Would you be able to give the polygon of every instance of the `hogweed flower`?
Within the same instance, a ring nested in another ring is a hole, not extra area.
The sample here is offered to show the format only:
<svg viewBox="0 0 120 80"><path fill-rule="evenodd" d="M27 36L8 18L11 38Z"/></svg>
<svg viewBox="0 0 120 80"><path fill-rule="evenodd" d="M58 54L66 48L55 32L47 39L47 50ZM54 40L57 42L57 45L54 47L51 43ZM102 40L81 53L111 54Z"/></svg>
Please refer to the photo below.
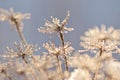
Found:
<svg viewBox="0 0 120 80"><path fill-rule="evenodd" d="M48 49L49 54L56 55L66 55L71 53L74 49L71 45L71 43L67 42L66 42L64 47L66 54L64 54L63 49L64 48L60 45L59 47L56 47L54 43L51 42L43 44L43 48L44 46L47 51Z"/></svg>
<svg viewBox="0 0 120 80"><path fill-rule="evenodd" d="M59 47L56 47L54 43L50 42L51 43L47 43L42 46L46 47L44 48L47 49L50 55L54 55L56 57L58 65L58 69L60 70L58 70L61 74L62 72L61 64L60 59L61 55L62 56L66 57L65 62L65 66L66 64L66 63L68 60L67 59L67 55L71 53L74 49L71 47L71 43L67 42L65 43L64 48L61 44ZM67 69L69 68L66 68L67 72L68 70ZM64 49L64 50L63 51L63 49ZM64 53L65 52L67 53ZM68 66L67 65L67 67L68 67Z"/></svg>
<svg viewBox="0 0 120 80"><path fill-rule="evenodd" d="M112 27L111 27L106 30L106 26L105 25L101 25L101 29L100 29L97 27L94 28L89 30L90 31L85 32L85 36L81 36L81 38L80 39L84 42L79 43L82 44L80 45L89 50L102 49L104 50L102 51L111 52L109 51L113 51L117 48L115 47L118 46L120 41L120 35L119 37L120 31L119 29L115 29Z"/></svg>
<svg viewBox="0 0 120 80"><path fill-rule="evenodd" d="M26 44L20 43L19 44L15 42L14 45L16 49L13 49L9 47L7 47L7 53L9 54L1 56L4 58L4 57L7 58L7 57L10 58L22 58L25 63L27 63L26 57L27 58L29 58L25 56L27 56L31 57L35 51L39 50L41 48L37 48L37 46L34 46L30 44L24 45Z"/></svg>
<svg viewBox="0 0 120 80"><path fill-rule="evenodd" d="M68 33L66 32L71 31L74 29L72 28L67 28L66 25L70 16L69 10L68 13L64 20L63 20L61 23L59 19L52 17L51 16L52 21L53 22L51 22L47 20L46 19L45 26L46 27L42 27L38 28L38 31L44 33L48 33L49 34L57 32L58 33L59 32L64 33Z"/></svg>
<svg viewBox="0 0 120 80"><path fill-rule="evenodd" d="M93 78L91 79L95 80L96 80L96 79L99 74L101 67L102 63L107 60L111 59L112 56L107 54L110 53L118 52L118 48L120 40L120 35L119 37L120 31L119 29L115 29L112 27L111 27L106 30L106 26L102 24L101 27L101 29L100 29L97 27L93 28L95 29L90 29L89 31L85 32L85 36L82 36L81 39L82 40L84 41L80 43L81 45L82 46L86 49L96 53L100 55L96 55L96 58L98 58L98 64L97 62L95 73L93 74Z"/></svg>
<svg viewBox="0 0 120 80"><path fill-rule="evenodd" d="M68 13L64 20L63 20L61 23L59 19L51 17L52 21L53 22L51 22L47 20L46 19L45 26L46 27L42 27L38 28L38 31L44 33L50 34L54 33L58 33L58 35L60 39L62 44L62 45L63 50L62 48L63 52L64 55L66 54L64 47L65 46L64 35L62 34L69 32L67 31L71 31L74 29L72 28L67 28L66 25L70 16L69 10ZM67 58L65 55L64 57L66 66L66 70L68 71Z"/></svg>
<svg viewBox="0 0 120 80"><path fill-rule="evenodd" d="M30 18L30 14L28 13L23 14L19 12L14 12L14 11L11 7L9 11L2 9L0 9L0 21L9 21L9 22L12 26L16 26L16 29L21 40L24 44L28 44L27 43L22 33L23 28L23 24L22 20L25 19L29 19Z"/></svg>
<svg viewBox="0 0 120 80"><path fill-rule="evenodd" d="M9 22L12 26L16 26L20 28L21 32L23 28L23 24L22 20L25 19L30 19L30 14L28 13L23 14L19 12L14 12L14 11L11 7L10 10L8 10L0 9L0 21L9 21Z"/></svg>

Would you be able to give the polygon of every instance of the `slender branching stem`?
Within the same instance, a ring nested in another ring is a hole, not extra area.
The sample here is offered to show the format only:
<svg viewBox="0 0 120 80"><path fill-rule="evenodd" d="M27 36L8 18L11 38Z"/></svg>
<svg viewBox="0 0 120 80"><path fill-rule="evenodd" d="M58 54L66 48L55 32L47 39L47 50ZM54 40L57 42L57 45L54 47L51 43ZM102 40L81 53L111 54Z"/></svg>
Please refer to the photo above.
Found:
<svg viewBox="0 0 120 80"><path fill-rule="evenodd" d="M99 71L101 64L101 62L97 62L99 63L97 64L95 74L94 72L92 80L96 80L96 77ZM102 56L103 50L101 47L99 50L100 51L99 56L99 58Z"/></svg>
<svg viewBox="0 0 120 80"><path fill-rule="evenodd" d="M20 38L20 39L24 45L27 45L26 39L25 39L23 34L21 30L20 29L21 26L19 24L16 20L16 19L13 18L13 20L16 26L16 29ZM21 55L23 60L26 64L28 64L27 60L25 58L26 55L24 53Z"/></svg>
<svg viewBox="0 0 120 80"><path fill-rule="evenodd" d="M20 27L21 27L16 19L12 18L12 19L14 22L16 26L16 29L21 40L24 44L27 44L26 39L25 39L23 34L21 30L20 31Z"/></svg>
<svg viewBox="0 0 120 80"><path fill-rule="evenodd" d="M64 37L63 33L59 32L60 39L62 44L64 54L65 54L66 54L64 47L65 43L64 44L65 40L64 42ZM68 66L67 57L64 55L65 63L65 66L67 72L68 70Z"/></svg>
<svg viewBox="0 0 120 80"><path fill-rule="evenodd" d="M16 29L21 40L24 44L28 44L27 43L22 32L21 32L20 27L17 22L16 25Z"/></svg>
<svg viewBox="0 0 120 80"><path fill-rule="evenodd" d="M28 44L27 43L24 37L22 32L20 31L19 27L16 27L18 34L21 40L24 44Z"/></svg>

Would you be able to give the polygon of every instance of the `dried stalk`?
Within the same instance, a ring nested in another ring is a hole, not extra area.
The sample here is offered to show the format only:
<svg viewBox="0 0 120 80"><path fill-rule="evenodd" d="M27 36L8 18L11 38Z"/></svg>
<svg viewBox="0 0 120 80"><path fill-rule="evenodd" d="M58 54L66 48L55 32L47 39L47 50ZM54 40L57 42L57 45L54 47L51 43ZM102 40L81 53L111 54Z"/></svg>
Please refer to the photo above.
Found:
<svg viewBox="0 0 120 80"><path fill-rule="evenodd" d="M62 44L64 54L65 64L66 71L68 71L68 66L67 57L65 55L66 53L64 48L65 42L64 44L65 40L64 42L64 37L63 33L59 32L60 39Z"/></svg>
<svg viewBox="0 0 120 80"><path fill-rule="evenodd" d="M99 62L96 68L96 70L93 76L92 80L96 80L96 75L98 74L101 64L101 62ZM103 50L104 49L100 48L99 58L102 56Z"/></svg>
<svg viewBox="0 0 120 80"><path fill-rule="evenodd" d="M23 34L20 29L21 26L19 24L16 19L12 18L12 19L14 22L16 26L16 29L21 40L24 44L28 44L27 43L25 39Z"/></svg>
<svg viewBox="0 0 120 80"><path fill-rule="evenodd" d="M62 70L59 58L59 55L56 55L58 66L58 70L61 74L62 72Z"/></svg>

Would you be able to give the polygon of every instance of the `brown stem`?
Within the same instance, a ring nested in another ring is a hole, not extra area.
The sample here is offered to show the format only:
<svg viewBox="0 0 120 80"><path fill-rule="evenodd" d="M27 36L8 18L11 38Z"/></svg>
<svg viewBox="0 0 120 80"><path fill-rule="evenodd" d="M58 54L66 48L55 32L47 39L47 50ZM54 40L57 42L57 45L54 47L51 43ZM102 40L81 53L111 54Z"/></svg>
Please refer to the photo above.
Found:
<svg viewBox="0 0 120 80"><path fill-rule="evenodd" d="M60 31L59 34L62 45L63 49L63 51L65 55L65 51L64 46L65 45L64 41L64 37L62 33ZM65 66L67 72L68 70L68 66L67 57L64 55L65 62Z"/></svg>
<svg viewBox="0 0 120 80"><path fill-rule="evenodd" d="M16 26L16 29L21 40L24 44L28 44L27 43L21 30L20 31L20 27L21 27L16 19L12 18L11 18L14 22Z"/></svg>
<svg viewBox="0 0 120 80"><path fill-rule="evenodd" d="M25 54L24 54L21 55L23 60L27 65L28 63L25 57L27 55Z"/></svg>
<svg viewBox="0 0 120 80"><path fill-rule="evenodd" d="M20 26L16 24L16 28L19 36L21 40L24 44L28 44L27 43L25 39L24 36L21 31L19 27Z"/></svg>

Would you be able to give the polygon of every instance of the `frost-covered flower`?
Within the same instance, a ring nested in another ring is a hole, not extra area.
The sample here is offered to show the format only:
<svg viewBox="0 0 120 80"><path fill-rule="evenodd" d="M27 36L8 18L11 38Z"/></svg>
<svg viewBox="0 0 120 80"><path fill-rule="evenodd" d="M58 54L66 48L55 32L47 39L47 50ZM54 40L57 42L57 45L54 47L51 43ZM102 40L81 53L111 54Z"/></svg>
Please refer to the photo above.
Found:
<svg viewBox="0 0 120 80"><path fill-rule="evenodd" d="M49 33L50 34L55 32L68 33L66 32L71 31L74 29L72 28L67 28L66 25L70 16L69 10L68 13L65 19L64 19L61 23L59 19L51 17L52 21L53 22L51 22L47 20L46 19L45 26L46 27L42 27L38 28L38 31L44 33Z"/></svg>
<svg viewBox="0 0 120 80"><path fill-rule="evenodd" d="M87 70L79 68L77 69L75 69L73 73L72 71L70 78L67 80L92 80L90 74Z"/></svg>
<svg viewBox="0 0 120 80"><path fill-rule="evenodd" d="M19 56L23 54L26 55L30 55L34 53L34 51L38 50L37 49L36 46L34 46L30 44L24 45L23 43L19 43L15 42L14 45L16 49L17 50L11 49L13 48L7 47L8 54L9 53L14 53L19 55Z"/></svg>
<svg viewBox="0 0 120 80"><path fill-rule="evenodd" d="M62 54L64 53L63 48L62 46L56 47L54 43L50 42L48 43L43 44L43 48L44 46L46 50L48 50L49 53L52 54L56 55L57 53L57 55ZM67 42L66 42L64 46L65 52L67 54L69 54L74 50L72 46L71 47L71 43Z"/></svg>
<svg viewBox="0 0 120 80"><path fill-rule="evenodd" d="M81 38L80 39L84 42L79 43L82 44L80 45L87 49L91 50L98 49L102 48L104 51L108 51L109 52L115 50L116 46L118 46L120 41L120 38L119 33L120 35L120 30L119 29L115 29L112 27L111 27L106 30L106 26L105 25L101 25L101 29L100 29L97 27L94 28L89 30L90 31L85 32L85 36L81 36Z"/></svg>
<svg viewBox="0 0 120 80"><path fill-rule="evenodd" d="M14 26L20 27L21 31L23 27L23 23L22 20L25 19L30 19L30 14L28 13L23 14L19 12L14 12L14 11L11 7L10 10L8 10L0 9L0 21L9 21L9 23L13 26Z"/></svg>
<svg viewBox="0 0 120 80"><path fill-rule="evenodd" d="M23 59L24 62L27 63L27 59L33 55L33 53L40 49L41 48L37 48L37 46L33 46L32 44L29 44L17 43L16 42L14 43L15 49L8 47L7 48L6 54L7 52L8 54L1 55L2 58L13 59Z"/></svg>

